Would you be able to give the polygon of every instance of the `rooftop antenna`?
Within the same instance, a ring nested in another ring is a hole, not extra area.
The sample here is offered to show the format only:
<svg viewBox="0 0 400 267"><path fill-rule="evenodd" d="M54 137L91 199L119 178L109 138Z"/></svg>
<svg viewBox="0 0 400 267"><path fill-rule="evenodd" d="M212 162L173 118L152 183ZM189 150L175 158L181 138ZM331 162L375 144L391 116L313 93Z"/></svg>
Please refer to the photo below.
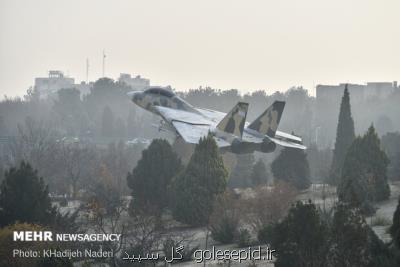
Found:
<svg viewBox="0 0 400 267"><path fill-rule="evenodd" d="M104 48L103 51L103 57L102 72L102 76L104 79L105 75L105 60L106 56Z"/></svg>
<svg viewBox="0 0 400 267"><path fill-rule="evenodd" d="M87 85L89 83L88 79L89 81L89 60L87 57L86 62L86 81Z"/></svg>

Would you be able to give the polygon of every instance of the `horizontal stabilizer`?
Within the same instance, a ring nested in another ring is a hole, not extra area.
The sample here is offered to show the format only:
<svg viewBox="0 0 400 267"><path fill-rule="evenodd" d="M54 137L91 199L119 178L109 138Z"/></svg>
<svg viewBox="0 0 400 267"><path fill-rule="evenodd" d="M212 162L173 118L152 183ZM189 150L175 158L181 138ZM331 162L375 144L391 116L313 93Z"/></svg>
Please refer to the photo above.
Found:
<svg viewBox="0 0 400 267"><path fill-rule="evenodd" d="M240 102L238 102L238 104L221 120L217 126L217 128L221 131L237 136L241 138L242 136L245 123L248 109L248 103Z"/></svg>
<svg viewBox="0 0 400 267"><path fill-rule="evenodd" d="M265 110L261 115L248 126L248 128L256 131L264 135L268 135L270 137L274 137L278 127L284 108L285 104L285 102L281 101L275 101L272 105Z"/></svg>
<svg viewBox="0 0 400 267"><path fill-rule="evenodd" d="M301 144L296 143L288 141L281 140L274 138L270 138L272 137L268 138L275 143L279 145L284 147L295 148L304 150L308 148L307 147Z"/></svg>

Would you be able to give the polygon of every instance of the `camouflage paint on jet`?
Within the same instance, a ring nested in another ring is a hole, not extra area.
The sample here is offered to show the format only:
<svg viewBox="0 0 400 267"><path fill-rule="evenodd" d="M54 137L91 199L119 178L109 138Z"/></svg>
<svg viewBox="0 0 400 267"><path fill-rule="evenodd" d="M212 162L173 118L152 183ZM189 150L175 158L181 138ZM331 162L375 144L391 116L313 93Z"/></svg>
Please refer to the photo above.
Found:
<svg viewBox="0 0 400 267"><path fill-rule="evenodd" d="M248 108L248 103L240 102L220 121L220 122L217 126L218 129L224 132L232 134L241 138L242 136L243 131L246 119L246 116Z"/></svg>
<svg viewBox="0 0 400 267"><path fill-rule="evenodd" d="M198 113L198 111L171 91L160 87L153 87L144 91L137 91L132 93L132 99L135 103L143 108L155 113L154 106L159 106L171 108L191 112Z"/></svg>
<svg viewBox="0 0 400 267"><path fill-rule="evenodd" d="M285 102L281 101L275 101L272 106L259 116L256 120L251 123L248 127L249 128L258 132L265 135L265 134L271 137L274 137L280 121L283 111L285 104Z"/></svg>
<svg viewBox="0 0 400 267"><path fill-rule="evenodd" d="M255 151L266 153L274 151L277 144L282 146L300 149L307 148L301 144L301 138L282 132L276 131L282 115L285 103L280 101L276 101L269 107L254 121L246 128L246 118L248 107L247 103L239 102L234 106L230 112L226 114L221 112L207 109L195 108L168 89L159 87L152 87L144 91L134 91L128 93L132 101L141 107L161 117L168 127L168 130L173 132L177 137L181 137L188 143L193 144L197 144L201 138L206 136L211 133L221 151L228 151L240 154L251 153Z"/></svg>

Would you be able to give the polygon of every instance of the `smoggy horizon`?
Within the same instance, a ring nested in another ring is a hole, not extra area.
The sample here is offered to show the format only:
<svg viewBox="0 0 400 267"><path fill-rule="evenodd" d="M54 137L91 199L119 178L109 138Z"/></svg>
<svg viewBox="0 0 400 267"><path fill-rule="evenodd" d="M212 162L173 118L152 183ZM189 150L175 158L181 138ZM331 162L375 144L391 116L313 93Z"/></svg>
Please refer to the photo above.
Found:
<svg viewBox="0 0 400 267"><path fill-rule="evenodd" d="M206 86L222 89L238 89L243 93L263 89L269 93L286 90L293 86L303 86L314 96L316 84L360 83L382 81L391 82L400 79L400 52L400 29L398 25L398 13L400 2L392 0L383 2L377 1L327 1L307 0L297 4L290 1L254 1L250 2L232 1L212 1L192 2L175 0L167 1L56 1L44 0L32 2L3 0L0 6L0 96L21 96L34 84L34 77L46 77L49 70L61 70L78 82L86 80L86 60L89 59L89 80L96 80L102 76L103 48L106 55L105 76L116 79L120 73L129 73L150 79L152 85L171 86L180 91Z"/></svg>

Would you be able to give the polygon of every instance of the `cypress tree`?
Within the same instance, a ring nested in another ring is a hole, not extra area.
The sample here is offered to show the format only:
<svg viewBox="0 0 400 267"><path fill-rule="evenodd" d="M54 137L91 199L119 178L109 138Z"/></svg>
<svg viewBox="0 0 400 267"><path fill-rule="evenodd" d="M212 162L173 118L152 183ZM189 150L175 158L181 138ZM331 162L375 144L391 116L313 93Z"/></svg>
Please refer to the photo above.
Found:
<svg viewBox="0 0 400 267"><path fill-rule="evenodd" d="M173 216L179 221L195 226L207 225L216 196L224 192L227 182L227 172L224 166L222 158L219 154L219 150L213 137L209 134L207 137L201 138L184 172L183 172L175 178L172 185L173 197Z"/></svg>
<svg viewBox="0 0 400 267"><path fill-rule="evenodd" d="M148 148L142 151L142 157L132 172L128 174L127 179L128 185L132 191L133 200L131 206L133 208L138 208L147 209L147 208L156 209L153 211L160 211L168 205L168 188L173 178L183 167L180 160L175 152L173 152L171 145L166 140L160 139L154 139Z"/></svg>
<svg viewBox="0 0 400 267"><path fill-rule="evenodd" d="M330 184L337 185L341 172L343 165L344 160L348 149L352 143L355 137L354 122L351 115L350 96L348 90L347 84L346 84L340 107L340 111L339 116L337 129L335 146L333 154L333 158L330 170L329 180L328 181Z"/></svg>

